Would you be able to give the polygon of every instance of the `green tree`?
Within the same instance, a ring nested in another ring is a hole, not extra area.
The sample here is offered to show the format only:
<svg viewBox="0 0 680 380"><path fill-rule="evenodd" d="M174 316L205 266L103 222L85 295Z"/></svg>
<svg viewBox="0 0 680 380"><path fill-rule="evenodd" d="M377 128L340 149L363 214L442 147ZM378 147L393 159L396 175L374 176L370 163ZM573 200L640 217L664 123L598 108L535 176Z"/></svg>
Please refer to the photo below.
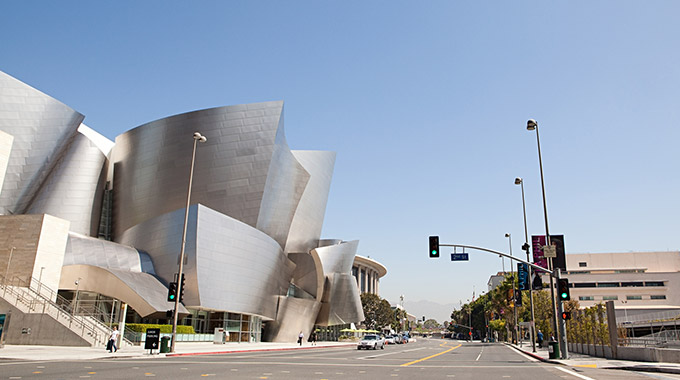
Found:
<svg viewBox="0 0 680 380"><path fill-rule="evenodd" d="M363 322L369 330L370 329L380 330L386 326L392 326L395 318L395 316L388 301L377 296L376 294L364 293L360 295L365 318Z"/></svg>

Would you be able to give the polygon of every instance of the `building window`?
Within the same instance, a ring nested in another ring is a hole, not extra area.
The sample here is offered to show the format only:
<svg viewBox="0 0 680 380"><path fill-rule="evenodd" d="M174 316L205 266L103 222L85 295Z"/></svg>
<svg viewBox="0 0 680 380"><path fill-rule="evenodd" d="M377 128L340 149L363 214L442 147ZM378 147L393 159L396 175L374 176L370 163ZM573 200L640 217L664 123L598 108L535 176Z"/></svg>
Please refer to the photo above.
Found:
<svg viewBox="0 0 680 380"><path fill-rule="evenodd" d="M651 294L650 299L655 300L665 300L666 298L666 296L664 295L652 295Z"/></svg>
<svg viewBox="0 0 680 380"><path fill-rule="evenodd" d="M629 300L641 300L642 298L642 296L638 295L630 295L626 296L626 299Z"/></svg>
<svg viewBox="0 0 680 380"><path fill-rule="evenodd" d="M579 267L587 267L587 262L579 262Z"/></svg>
<svg viewBox="0 0 680 380"><path fill-rule="evenodd" d="M644 286L649 287L662 287L664 286L664 282L662 281L648 281L644 283Z"/></svg>
<svg viewBox="0 0 680 380"><path fill-rule="evenodd" d="M622 282L621 285L623 287L643 287L643 282Z"/></svg>
<svg viewBox="0 0 680 380"><path fill-rule="evenodd" d="M579 300L582 301L593 301L594 299L594 297L592 296L579 296Z"/></svg>
<svg viewBox="0 0 680 380"><path fill-rule="evenodd" d="M593 283L574 283L573 286L575 288L595 288L597 284Z"/></svg>
<svg viewBox="0 0 680 380"><path fill-rule="evenodd" d="M617 282L598 282L597 285L597 287L618 287L621 285Z"/></svg>
<svg viewBox="0 0 680 380"><path fill-rule="evenodd" d="M615 296L603 296L603 300L618 300L618 296L614 295Z"/></svg>

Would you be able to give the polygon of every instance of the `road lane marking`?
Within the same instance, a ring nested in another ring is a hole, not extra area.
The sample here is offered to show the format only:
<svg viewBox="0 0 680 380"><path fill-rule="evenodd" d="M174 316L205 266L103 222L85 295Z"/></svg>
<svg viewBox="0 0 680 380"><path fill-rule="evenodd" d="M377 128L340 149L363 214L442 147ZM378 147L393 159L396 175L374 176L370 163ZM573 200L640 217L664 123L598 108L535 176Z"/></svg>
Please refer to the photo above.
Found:
<svg viewBox="0 0 680 380"><path fill-rule="evenodd" d="M405 367L420 362L439 356L454 350L462 346L462 344L460 344L456 346L449 349L433 355L423 358L407 363L401 365L401 367ZM443 347L446 343L443 345L439 345Z"/></svg>
<svg viewBox="0 0 680 380"><path fill-rule="evenodd" d="M591 378L574 372L557 366L553 367L555 368L562 371L567 373L585 380L595 380Z"/></svg>
<svg viewBox="0 0 680 380"><path fill-rule="evenodd" d="M426 348L416 348L418 349L414 349L402 351L390 352L361 357L357 358L357 360L361 360L372 359L378 357L392 355L415 351L424 349Z"/></svg>
<svg viewBox="0 0 680 380"><path fill-rule="evenodd" d="M597 364L585 364L583 365L572 365L575 367L580 367L593 368L597 368Z"/></svg>
<svg viewBox="0 0 680 380"><path fill-rule="evenodd" d="M480 352L478 356L475 361L479 361L480 358L482 354L483 350L483 347L480 351Z"/></svg>

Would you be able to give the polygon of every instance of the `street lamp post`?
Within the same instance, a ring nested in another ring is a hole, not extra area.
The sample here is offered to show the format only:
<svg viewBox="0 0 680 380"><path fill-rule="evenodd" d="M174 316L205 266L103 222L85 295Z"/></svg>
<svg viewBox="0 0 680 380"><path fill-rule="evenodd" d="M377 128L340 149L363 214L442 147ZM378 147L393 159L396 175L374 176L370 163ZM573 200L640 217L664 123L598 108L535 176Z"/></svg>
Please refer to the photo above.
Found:
<svg viewBox="0 0 680 380"><path fill-rule="evenodd" d="M567 351L566 332L564 321L558 315L558 311L561 316L563 310L563 306L561 301L556 304L555 299L554 281L553 276L550 276L550 281L551 297L553 316L553 330L557 335L559 345L562 359L567 359L568 357ZM536 131L540 172L544 214L546 234L546 247L551 246L548 224L547 208L543 170L538 127L538 123L533 119L529 119L527 122L527 130L531 131L535 130ZM551 271L553 268L553 258L549 258L548 263L548 267ZM557 272L559 277L559 271L555 271Z"/></svg>
<svg viewBox="0 0 680 380"><path fill-rule="evenodd" d="M177 295L175 298L175 302L173 316L172 336L171 343L170 352L175 352L175 345L176 339L178 318L179 300L182 290L182 284L181 277L182 279L184 261L188 218L194 169L197 142L206 142L207 138L196 131L193 136L194 141L193 146L190 170L184 223L182 236L177 283Z"/></svg>
<svg viewBox="0 0 680 380"><path fill-rule="evenodd" d="M8 280L9 270L13 254L13 253L16 248L17 247L12 246L10 250L8 261L6 268L4 279L4 284L6 285L8 284Z"/></svg>
<svg viewBox="0 0 680 380"><path fill-rule="evenodd" d="M82 278L80 277L75 281L76 289L76 290L73 303L73 315L77 315L78 310L79 290L79 284Z"/></svg>
<svg viewBox="0 0 680 380"><path fill-rule="evenodd" d="M515 337L514 340L516 344L519 342L518 324L517 306L516 299L517 295L516 294L517 290L515 284L515 280L514 263L512 259L510 261L511 268L511 272L513 288L513 301L512 299L513 304L514 324L514 333ZM506 232L505 237L509 238L509 253L512 258L512 251L511 234Z"/></svg>
<svg viewBox="0 0 680 380"><path fill-rule="evenodd" d="M532 344L532 352L536 352L535 341L535 318L534 311L533 290L533 286L532 267L527 265L528 269L529 289L530 299L531 319L531 323L530 332ZM526 214L525 196L524 195L523 179L518 176L515 180L515 185L521 185L521 189L523 210L524 222L525 238L525 242L522 248L526 253L527 261L530 261L529 252L530 246L528 242L528 232Z"/></svg>

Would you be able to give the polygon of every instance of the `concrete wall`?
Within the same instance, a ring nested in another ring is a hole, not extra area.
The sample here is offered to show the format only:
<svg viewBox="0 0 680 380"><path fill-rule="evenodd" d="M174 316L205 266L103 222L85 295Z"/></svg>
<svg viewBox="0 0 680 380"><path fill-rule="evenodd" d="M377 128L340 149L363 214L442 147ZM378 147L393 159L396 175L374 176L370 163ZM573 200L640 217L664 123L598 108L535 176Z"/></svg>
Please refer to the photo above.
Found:
<svg viewBox="0 0 680 380"><path fill-rule="evenodd" d="M617 357L613 358L610 346L592 345L573 343L569 343L569 351L572 352L585 354L598 357L604 357L609 359L628 360L634 361L655 362L680 363L680 350L663 348L639 347L629 347L619 346L617 349Z"/></svg>
<svg viewBox="0 0 680 380"><path fill-rule="evenodd" d="M8 279L20 281L22 286L27 286L32 278L39 279L46 287L56 291L58 288L68 235L69 222L49 215L8 215L0 217L0 276L4 276L6 271L8 272ZM51 299L56 301L56 292Z"/></svg>
<svg viewBox="0 0 680 380"><path fill-rule="evenodd" d="M91 344L49 316L44 314L24 314L6 301L0 298L0 314L7 314L11 310L11 317L5 333L5 343L17 345L43 345L66 346L82 346L89 347Z"/></svg>

